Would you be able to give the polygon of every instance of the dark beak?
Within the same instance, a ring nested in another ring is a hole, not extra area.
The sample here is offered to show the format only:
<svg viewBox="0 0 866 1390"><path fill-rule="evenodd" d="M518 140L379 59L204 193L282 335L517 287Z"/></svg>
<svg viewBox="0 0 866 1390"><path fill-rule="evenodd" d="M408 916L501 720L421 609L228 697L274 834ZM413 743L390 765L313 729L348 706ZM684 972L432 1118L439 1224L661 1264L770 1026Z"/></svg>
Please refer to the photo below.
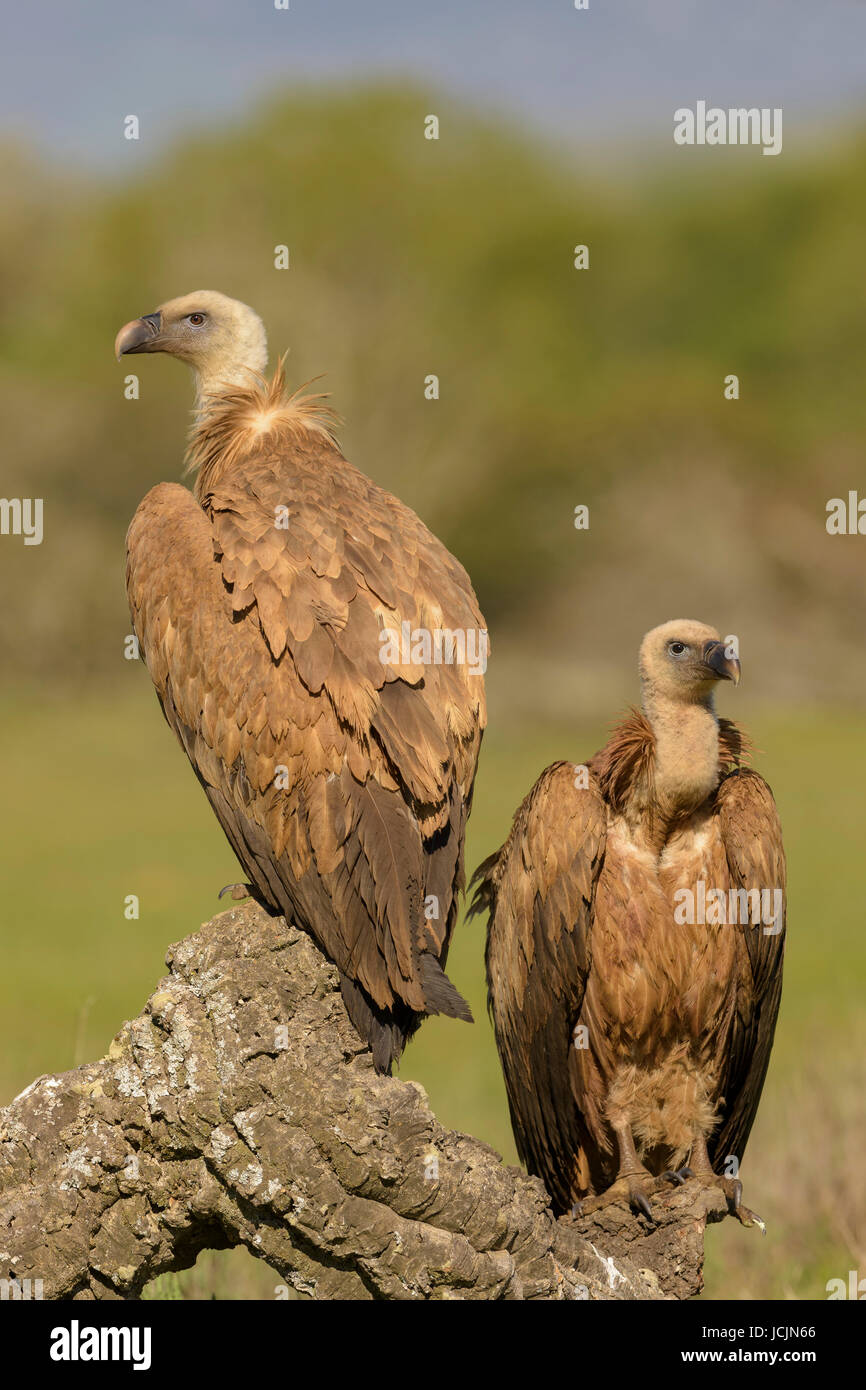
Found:
<svg viewBox="0 0 866 1390"><path fill-rule="evenodd" d="M157 312L143 316L124 325L118 333L115 340L115 351L118 361L121 355L160 350L156 343L161 330L161 314Z"/></svg>
<svg viewBox="0 0 866 1390"><path fill-rule="evenodd" d="M703 659L705 665L713 674L715 678L731 680L736 686L739 682L741 669L739 659L726 655L726 648L725 643L718 641L711 641L704 646Z"/></svg>

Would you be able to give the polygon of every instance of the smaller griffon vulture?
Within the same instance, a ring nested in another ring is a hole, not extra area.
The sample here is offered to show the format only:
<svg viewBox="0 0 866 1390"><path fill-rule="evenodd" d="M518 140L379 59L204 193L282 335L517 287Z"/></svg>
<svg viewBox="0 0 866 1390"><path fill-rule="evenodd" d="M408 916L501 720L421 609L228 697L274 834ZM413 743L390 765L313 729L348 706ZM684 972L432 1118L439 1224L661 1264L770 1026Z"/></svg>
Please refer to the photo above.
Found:
<svg viewBox="0 0 866 1390"><path fill-rule="evenodd" d="M743 764L745 739L732 723L715 715L714 693L719 680L739 681L740 660L713 629L695 621L676 619L646 634L639 657L643 710L630 712L586 766L559 761L545 770L516 813L508 840L476 870L473 910L489 913L486 960L490 1005L518 1151L529 1170L544 1181L557 1211L586 1213L611 1200L625 1201L651 1218L650 1196L668 1182L694 1178L720 1185L734 1214L745 1224L764 1224L741 1203L739 1169L767 1071L781 993L786 872L780 825L771 791L762 777Z"/></svg>
<svg viewBox="0 0 866 1390"><path fill-rule="evenodd" d="M443 972L463 881L463 845L485 715L486 630L465 570L410 509L343 459L319 396L286 393L282 363L269 383L264 325L251 308L214 291L200 291L166 303L119 330L115 354L167 353L193 369L197 403L187 455L195 489L161 482L140 502L127 535L127 588L133 625L166 718L182 746L259 900L308 931L338 968L345 1005L380 1071L388 1071L423 1018L434 1012L472 1020L467 1004Z"/></svg>

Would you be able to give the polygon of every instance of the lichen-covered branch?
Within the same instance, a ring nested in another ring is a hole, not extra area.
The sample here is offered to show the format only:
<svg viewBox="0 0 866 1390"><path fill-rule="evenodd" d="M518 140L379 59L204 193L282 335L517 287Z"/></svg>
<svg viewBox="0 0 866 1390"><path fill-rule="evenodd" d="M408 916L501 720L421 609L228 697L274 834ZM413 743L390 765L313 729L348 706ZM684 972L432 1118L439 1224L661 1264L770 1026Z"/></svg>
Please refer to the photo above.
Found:
<svg viewBox="0 0 866 1390"><path fill-rule="evenodd" d="M123 1026L105 1058L62 1075L40 1077L0 1113L0 1279L41 1280L44 1298L135 1298L155 1275L192 1266L201 1250L241 1245L268 1262L286 1284L320 1299L640 1299L686 1296L700 1287L705 1219L720 1215L721 1198L680 1188L658 1202L658 1226L612 1207L578 1223L552 1219L541 1183L503 1165L495 1151L469 1136L442 1129L418 1084L378 1075L346 1017L334 969L305 934L250 901L217 917L168 952L168 972L138 1018Z"/></svg>

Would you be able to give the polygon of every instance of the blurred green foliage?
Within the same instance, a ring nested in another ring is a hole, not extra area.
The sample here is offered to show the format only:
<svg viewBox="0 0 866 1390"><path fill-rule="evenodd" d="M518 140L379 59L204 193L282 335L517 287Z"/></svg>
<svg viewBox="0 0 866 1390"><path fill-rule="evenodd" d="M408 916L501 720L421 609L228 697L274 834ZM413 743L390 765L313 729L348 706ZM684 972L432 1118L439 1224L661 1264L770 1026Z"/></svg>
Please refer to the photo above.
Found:
<svg viewBox="0 0 866 1390"><path fill-rule="evenodd" d="M253 304L267 321L274 356L288 348L290 380L321 375L344 422L348 457L415 507L467 564L494 632L559 625L603 587L619 609L640 574L636 626L620 629L629 641L666 616L683 587L713 607L722 568L729 596L742 604L761 588L760 610L774 626L810 612L828 640L866 615L854 540L825 536L825 499L855 486L866 417L862 231L866 209L866 143L861 137L807 159L754 160L751 151L692 152L628 179L585 173L512 129L426 92L378 89L305 92L271 101L246 123L196 135L150 165L131 150L128 178L53 177L7 149L0 234L0 400L9 439L1 483L6 496L44 496L46 538L38 554L7 541L0 547L0 637L9 669L61 679L115 670L127 621L122 590L122 534L138 501L152 483L180 475L191 383L177 364L156 357L115 364L110 346L120 323L192 288L217 288ZM575 547L572 513L578 501L591 505L592 529ZM141 377L141 400L125 401L122 378L132 369ZM741 376L741 400L725 401L722 382L730 371ZM423 139L426 112L441 113L440 140ZM290 246L291 270L274 270L273 247ZM590 270L572 268L577 243L590 246ZM424 378L439 375L441 400L424 400Z"/></svg>

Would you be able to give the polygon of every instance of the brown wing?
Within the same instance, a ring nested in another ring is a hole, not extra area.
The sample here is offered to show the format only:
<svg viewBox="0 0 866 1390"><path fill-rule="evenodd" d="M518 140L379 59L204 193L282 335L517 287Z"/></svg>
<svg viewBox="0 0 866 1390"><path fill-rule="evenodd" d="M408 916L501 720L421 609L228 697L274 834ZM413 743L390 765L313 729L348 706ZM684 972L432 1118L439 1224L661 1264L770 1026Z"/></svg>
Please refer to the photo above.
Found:
<svg viewBox="0 0 866 1390"><path fill-rule="evenodd" d="M472 882L478 885L471 911L488 910L487 969L489 1003L502 1062L518 1152L530 1171L542 1177L560 1211L569 1207L573 1173L585 1137L571 1084L569 1060L573 1031L582 1003L591 961L591 936L595 891L605 852L607 811L594 777L586 789L576 789L574 764L558 763L545 770L519 809L506 844L477 869Z"/></svg>
<svg viewBox="0 0 866 1390"><path fill-rule="evenodd" d="M785 931L786 865L780 825L771 789L757 773L743 769L722 779L716 801L722 837L734 887L745 889L781 890L783 908L775 935L760 924L727 929L740 931L746 965L743 972L744 984L738 989L735 1014L730 1033L722 1087L722 1126L707 1145L715 1170L721 1171L729 1154L741 1161L759 1103L770 1057L781 994Z"/></svg>
<svg viewBox="0 0 866 1390"><path fill-rule="evenodd" d="M485 715L483 678L460 666L382 663L379 631L384 627L484 627L468 580L460 566L412 513L357 472L322 438L311 435L273 445L235 466L205 500L210 517L184 488L163 484L146 495L128 532L128 590L134 626L168 721L177 734L240 861L263 898L307 928L340 968L352 1019L377 1048L376 1063L387 1067L425 1011L468 1015L468 1008L442 972L462 881L462 844Z"/></svg>

